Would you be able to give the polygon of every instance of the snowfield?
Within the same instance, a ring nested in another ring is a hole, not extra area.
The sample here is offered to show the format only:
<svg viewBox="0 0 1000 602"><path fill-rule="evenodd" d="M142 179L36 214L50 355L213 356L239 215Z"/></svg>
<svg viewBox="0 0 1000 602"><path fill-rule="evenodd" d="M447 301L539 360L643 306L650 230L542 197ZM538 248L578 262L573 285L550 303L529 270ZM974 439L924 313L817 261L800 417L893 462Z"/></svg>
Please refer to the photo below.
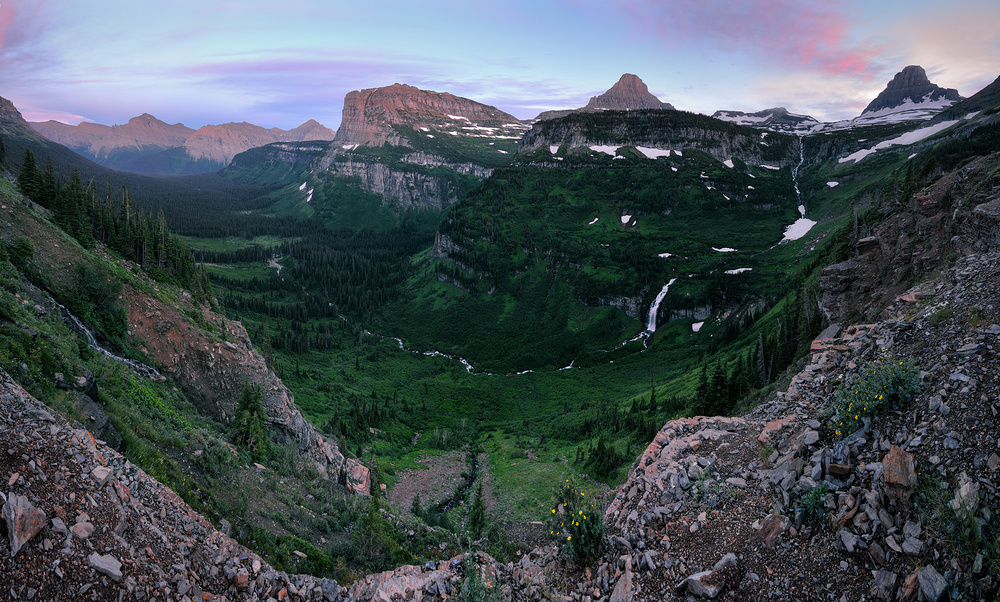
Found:
<svg viewBox="0 0 1000 602"><path fill-rule="evenodd" d="M830 181L826 183L827 186L832 188L838 186L839 184L839 182L834 181Z"/></svg>
<svg viewBox="0 0 1000 602"><path fill-rule="evenodd" d="M952 121L945 121L934 125L908 132L896 138L880 142L873 147L857 151L845 157L838 159L838 163L843 163L850 161L859 162L876 151L899 145L902 146L913 144L919 142L936 134L959 122L955 120Z"/></svg>
<svg viewBox="0 0 1000 602"><path fill-rule="evenodd" d="M734 275L746 272L752 271L753 268L745 267L747 268L738 268L730 270L726 270L725 273L730 275Z"/></svg>
<svg viewBox="0 0 1000 602"><path fill-rule="evenodd" d="M723 163L726 167L730 168L734 168L734 164L732 159L729 159L723 162Z"/></svg>
<svg viewBox="0 0 1000 602"><path fill-rule="evenodd" d="M621 223L624 225L629 223L631 220L633 216L631 215L622 215L620 219L621 219Z"/></svg>
<svg viewBox="0 0 1000 602"><path fill-rule="evenodd" d="M721 248L711 247L714 251L727 253L725 252L737 252L737 249L726 247Z"/></svg>
<svg viewBox="0 0 1000 602"><path fill-rule="evenodd" d="M670 150L666 150L653 148L637 146L636 149L649 159L655 159L659 157L669 157L672 151Z"/></svg>

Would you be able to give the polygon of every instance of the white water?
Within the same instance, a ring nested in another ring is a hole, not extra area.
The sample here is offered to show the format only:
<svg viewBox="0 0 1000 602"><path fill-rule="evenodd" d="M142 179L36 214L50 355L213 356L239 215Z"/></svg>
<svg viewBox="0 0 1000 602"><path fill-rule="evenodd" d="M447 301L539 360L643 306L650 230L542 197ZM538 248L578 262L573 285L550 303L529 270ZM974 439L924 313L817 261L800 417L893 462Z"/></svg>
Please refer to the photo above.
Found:
<svg viewBox="0 0 1000 602"><path fill-rule="evenodd" d="M798 181L797 176L799 169L804 162L804 142L802 136L799 136L800 148L800 161L792 170L793 183L798 202L798 209L800 213L800 218L788 226L786 228L781 242L797 240L805 236L817 222L806 218L805 215L805 207L803 203Z"/></svg>
<svg viewBox="0 0 1000 602"><path fill-rule="evenodd" d="M92 331L64 306L60 304L56 303L66 317L68 317L78 330L84 334L88 343L88 347L103 354L111 359L119 362L127 366L139 374L148 377L160 376L159 372L153 368L140 362L119 356L100 345Z"/></svg>
<svg viewBox="0 0 1000 602"><path fill-rule="evenodd" d="M672 278L668 283L663 286L651 305L647 319L646 332L651 333L655 332L657 315L659 307L666 295L670 286L676 281L676 278Z"/></svg>

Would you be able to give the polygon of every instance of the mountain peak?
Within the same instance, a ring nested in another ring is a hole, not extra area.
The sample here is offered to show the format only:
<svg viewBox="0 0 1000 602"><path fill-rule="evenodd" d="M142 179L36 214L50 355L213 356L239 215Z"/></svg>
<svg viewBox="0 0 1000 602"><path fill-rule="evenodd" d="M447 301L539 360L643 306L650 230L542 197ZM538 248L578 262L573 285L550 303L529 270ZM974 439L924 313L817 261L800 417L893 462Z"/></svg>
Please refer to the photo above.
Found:
<svg viewBox="0 0 1000 602"><path fill-rule="evenodd" d="M936 108L943 108L963 99L956 89L946 89L932 83L928 78L924 69L918 65L909 65L895 75L882 92L862 111L862 116L879 111L898 108L904 105L936 105Z"/></svg>
<svg viewBox="0 0 1000 602"><path fill-rule="evenodd" d="M352 91L345 96L342 122L335 139L340 144L380 145L389 140L399 143L398 136L392 125L433 125L457 118L484 126L500 127L506 124L519 123L517 118L491 106L445 92L422 90L410 85L396 83L390 86Z"/></svg>
<svg viewBox="0 0 1000 602"><path fill-rule="evenodd" d="M647 86L638 76L626 72L608 91L603 94L591 98L585 109L627 110L644 109L675 109L668 103L663 103L654 95L650 93Z"/></svg>

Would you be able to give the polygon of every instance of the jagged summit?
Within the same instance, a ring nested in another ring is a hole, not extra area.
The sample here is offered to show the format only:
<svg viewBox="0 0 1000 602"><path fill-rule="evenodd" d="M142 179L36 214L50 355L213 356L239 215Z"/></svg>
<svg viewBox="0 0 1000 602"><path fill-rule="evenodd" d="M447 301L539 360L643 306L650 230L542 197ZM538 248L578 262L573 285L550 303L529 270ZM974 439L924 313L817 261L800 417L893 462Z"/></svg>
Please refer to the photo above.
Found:
<svg viewBox="0 0 1000 602"><path fill-rule="evenodd" d="M650 93L646 84L637 76L626 72L611 88L601 95L591 97L586 106L575 109L545 111L536 116L536 121L559 118L578 112L590 112L602 110L626 110L655 109L676 110L671 104L662 102L654 95Z"/></svg>
<svg viewBox="0 0 1000 602"><path fill-rule="evenodd" d="M675 110L671 104L662 102L654 95L650 93L646 84L637 76L626 72L606 93L591 98L584 109L601 110L667 109Z"/></svg>
<svg viewBox="0 0 1000 602"><path fill-rule="evenodd" d="M927 108L933 108L942 109L954 103L963 99L956 89L946 89L930 82L924 69L917 65L910 65L895 75L885 88L866 108L862 113L863 117L878 112L894 109L902 109L908 106L917 105Z"/></svg>
<svg viewBox="0 0 1000 602"><path fill-rule="evenodd" d="M512 124L521 125L517 118L494 107L445 92L422 90L406 84L396 83L389 86L349 92L345 97L342 122L334 141L342 145L378 145L388 142L399 145L402 141L393 126L400 125L435 127L501 128Z"/></svg>

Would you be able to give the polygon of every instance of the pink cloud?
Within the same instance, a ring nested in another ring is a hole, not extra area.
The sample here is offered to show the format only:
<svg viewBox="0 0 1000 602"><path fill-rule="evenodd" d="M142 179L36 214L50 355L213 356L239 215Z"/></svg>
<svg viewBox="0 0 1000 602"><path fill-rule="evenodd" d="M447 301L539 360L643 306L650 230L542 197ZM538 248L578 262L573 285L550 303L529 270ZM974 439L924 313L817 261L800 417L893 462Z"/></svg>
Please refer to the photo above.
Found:
<svg viewBox="0 0 1000 602"><path fill-rule="evenodd" d="M30 122L42 122L52 120L72 125L77 125L81 122L91 120L83 116L63 111L59 111L43 109L38 109L31 107L18 107L18 109L24 119Z"/></svg>
<svg viewBox="0 0 1000 602"><path fill-rule="evenodd" d="M710 47L759 55L762 59L819 70L829 75L846 75L870 79L880 73L880 67L875 60L879 49L852 42L849 37L851 23L835 3L820 2L815 3L798 0L753 0L741 2L722 0L623 0L620 4L639 30L652 29L658 37L672 46L685 46L699 42Z"/></svg>

